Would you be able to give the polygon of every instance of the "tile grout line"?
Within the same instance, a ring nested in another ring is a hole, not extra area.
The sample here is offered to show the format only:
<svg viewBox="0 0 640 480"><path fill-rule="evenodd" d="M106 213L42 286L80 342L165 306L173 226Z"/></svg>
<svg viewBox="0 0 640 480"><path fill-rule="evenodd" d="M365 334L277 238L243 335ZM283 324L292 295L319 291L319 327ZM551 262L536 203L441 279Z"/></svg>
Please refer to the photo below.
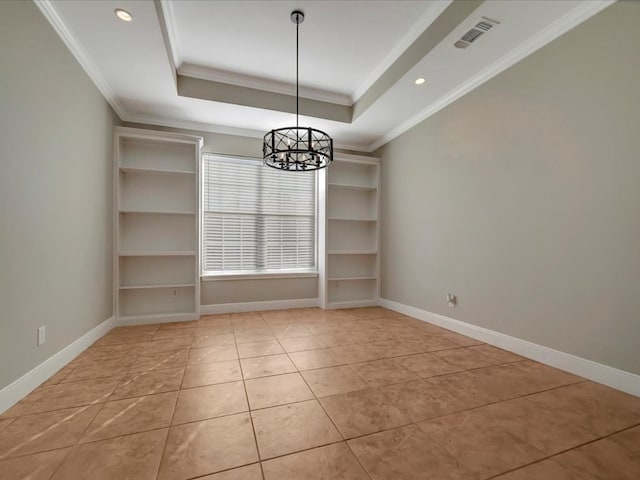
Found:
<svg viewBox="0 0 640 480"><path fill-rule="evenodd" d="M238 343L234 332L233 334L234 338L234 343L236 351L236 355L238 356L238 363L240 370L243 388L245 395L245 399L247 403L248 414L251 424L255 448L256 448L257 459L260 470L261 475L263 480L265 480L264 470L263 470L261 454L258 444L252 412L245 381L244 372L239 354Z"/></svg>
<svg viewBox="0 0 640 480"><path fill-rule="evenodd" d="M315 400L331 423L335 429L342 439L340 442L334 442L326 445L330 445L334 443L344 443L347 447L358 463L367 476L371 479L372 478L370 474L366 468L365 468L360 459L353 451L344 435L340 430L335 423L333 419L326 410L324 406L317 396L315 392L308 383L307 380L298 369L298 374L302 379L305 384L313 396ZM288 454L301 453L299 452L292 452ZM292 359L290 358L288 353L289 360L293 363ZM312 447L315 448L319 448L323 446L318 447ZM363 379L365 382L367 381Z"/></svg>
<svg viewBox="0 0 640 480"><path fill-rule="evenodd" d="M348 441L353 439L360 438L386 431L405 427L406 425L395 427L348 439L345 438L337 427L335 423L324 407L320 399L325 397L318 397L314 391L310 387L302 373L308 371L318 370L319 369L299 370L297 365L292 360L290 354L295 352L289 352L285 351L286 356L296 369L296 373L301 377L312 394L317 403L319 404L340 435L344 439L338 442L332 442L327 444L314 447L296 452L294 452L272 458L278 458L329 445L343 442L347 444L351 451L363 468L364 467L357 456L351 449ZM578 381L553 387L546 389L517 396L498 400L498 401L473 407L469 409L463 410L456 412L452 412L416 422L411 423L407 425L416 425L419 429L420 428L417 424L426 421L441 417L479 409L488 406L516 399L523 398L542 393L586 382L586 379L582 379ZM235 334L238 333L234 330L232 334L234 335L234 342L238 363L240 366L241 375L247 403L249 416L251 420L254 437L254 441L256 444L256 450L258 453L258 459L263 477L264 479L264 472L262 468L262 461L260 457L259 449L257 443L257 437L255 431L255 427L253 423L252 411L257 411L272 407L264 407L261 409L252 409L249 403L248 394L241 362L239 356L239 352L237 340ZM360 377L362 377L353 366L354 365L360 363L366 363L389 359L408 357L418 355L425 353L431 353L439 351L448 350L467 348L471 348L480 344L475 344L473 345L457 345L453 347L439 350L433 350L425 352L418 352L391 357L384 357L376 359L368 360L364 362L346 363L335 366L347 366ZM634 428L639 425L633 425L609 434L602 436L590 441L556 453L530 463L518 467L513 470L517 470L533 464L555 457L567 452L601 440L612 436L618 433ZM84 435L95 419L95 418L103 409L106 403L110 402L109 398L103 402L95 402L85 405L85 409L93 405L100 405L100 408L97 409L96 414L89 422L80 436L72 446L63 448L69 448L69 452L56 468L52 474L53 476L65 462L70 452L77 446ZM75 380L68 382L64 382L64 379L82 367L77 365L82 365L82 362L74 366L64 377L56 383L47 386L54 387L61 384L68 384L88 380L93 380L110 377L97 377L85 379ZM524 356L522 359L513 361L504 362L500 360L497 364L463 370L459 372L454 372L450 374L479 370L494 367L500 365L505 365L530 360ZM180 384L178 388L172 416L168 430L170 430L173 426L173 419L175 415L175 411L180 392L183 390L188 390L183 388L184 380L184 374L189 363L182 367L183 375ZM9 428L16 419L27 416L57 411L72 408L78 408L83 406L65 407L48 411L29 413L8 418L11 422L4 428ZM273 325L271 324L260 314L263 322L266 324L275 338L277 343L282 347L281 343L282 338L278 338L275 334ZM449 375L448 373L429 377L422 377L418 380L411 380L388 385L399 385L424 380L431 378ZM141 398L150 395L162 393L171 393L169 392L153 392L148 394L122 398L116 401L136 398ZM165 456L168 437L168 433L167 435L162 454L160 458L157 475L159 475L159 469ZM185 348L190 353L193 348L193 344L199 336L194 334L191 345ZM118 382L109 395L110 396L119 387L123 380L118 379ZM141 433L143 432L131 432L124 435L119 435L110 438L116 438ZM379 390L379 387L372 385L364 379L368 388ZM168 328L166 329L159 329L155 332L170 332L176 329ZM365 342L358 342L346 345L344 346L372 343L370 340ZM105 345L97 346L97 348L105 347L106 348L113 345L124 345L122 344L109 344ZM146 342L127 342L123 344L135 345L141 343L148 343ZM282 375L283 374L274 374L256 378L265 378ZM163 429L168 427L161 427L155 429L145 430L148 432ZM136 356L136 360L144 356L137 352ZM128 372L133 366L127 368L127 373L145 373L143 372ZM9 457L12 458L21 458L32 454L28 454L15 457ZM403 339L395 337L390 340L403 341ZM109 439L102 439L91 442L84 442L87 443L93 443ZM60 450L60 448L48 450L35 453L42 453L46 451ZM444 335L452 333L448 331L437 335ZM201 365L213 364L219 362L208 362ZM319 337L324 334L315 334L310 336ZM161 371L167 368L158 368L154 371ZM326 347L332 352L331 348L335 348L342 345L332 347ZM153 355L165 352L156 352L147 355ZM300 402L290 402L283 405L288 405ZM363 324L362 327L367 328L373 328ZM433 336L436 334L427 334L424 336ZM229 415L222 415L214 418L219 418ZM312 351L317 349L310 349L308 350L301 350L304 351ZM361 331L363 330L354 329L353 332ZM247 327L246 330L250 331L252 327ZM179 335L175 338L183 338L183 336ZM232 382L222 382L218 384L231 383ZM297 320L293 319L291 323L295 323ZM289 337L292 338L306 338L304 337ZM259 357L272 355L260 355ZM503 472L498 475L502 475L507 472ZM535 364L540 362L531 361ZM184 424L193 423L195 422L187 422ZM382 327L376 329L381 331ZM240 467L233 467L229 470ZM198 328L197 323L194 328ZM155 341L162 341L166 339L163 339ZM199 388L197 386L189 388ZM249 358L258 358L256 357L246 357ZM319 367L322 368L331 368L329 367ZM171 338L167 338L166 340L171 340ZM184 348L178 351L186 350ZM42 383L44 387L46 382ZM378 341L386 341L384 340L375 340ZM249 343L257 343L255 342L246 342ZM304 324L305 328L308 324ZM90 361L90 357L86 360ZM339 396L343 394L335 394ZM237 414L228 414L231 415L238 415ZM365 472L369 475L365 468ZM489 478L496 478L493 476ZM189 330L191 327L187 327Z"/></svg>
<svg viewBox="0 0 640 480"><path fill-rule="evenodd" d="M556 457L566 453L606 439L612 436L640 426L640 422L636 424L614 432L577 445L573 447L551 454L537 460L497 474L487 478L486 480L490 480L505 474L510 473L547 460L552 460ZM569 467L558 461L557 461L561 466L573 473L580 473L575 471ZM523 441L523 439L514 434L513 434ZM535 448L527 442L524 442ZM626 448L623 451L628 452Z"/></svg>
<svg viewBox="0 0 640 480"><path fill-rule="evenodd" d="M400 428L412 425L416 425L419 429L418 423L421 423L452 415L468 412L489 406L498 404L503 402L515 400L539 393L544 393L569 386L575 385L584 382L575 383L553 387L549 389L542 391L511 398L477 406L469 409L456 411L444 414L426 418L421 420L414 421L409 418L410 422L406 424L394 427L384 429L374 432L357 436L346 438L338 431L343 438L342 440L335 442L331 442L327 444L323 445L324 446L336 443L346 442L357 439L363 438L367 436L389 431ZM174 425L172 424L173 416L169 427L158 427L140 431L128 433L82 443L82 445L87 444L94 443L115 438L133 435L172 427L197 423L203 421L219 418L223 418L240 414L246 412L237 412L228 414L220 415L199 420L195 420ZM249 409L246 413L250 413L253 411L258 411L288 405L307 402L311 400L302 400L298 401L256 409ZM587 443L603 439L607 437L638 426L634 424L621 430L596 439ZM311 388L308 387L315 399L322 406L319 398L326 398L334 396L344 395L346 393L354 393L352 392L346 392L342 394L329 395L324 397L317 397ZM143 395L136 397L129 397L122 400L130 400L136 398L141 398L149 395ZM368 386L368 388L354 391L361 391L369 389L379 389L379 387ZM41 453L49 451L59 450L62 448L52 448L54 449L45 450L36 453ZM152 393L152 395L167 393L180 392L175 390L168 392ZM32 454L25 454L8 458L18 458L28 456ZM292 453L277 456L272 458L279 458L283 456L289 455ZM302 451L307 451L317 447L310 447L312 448L301 450ZM237 381L232 381L230 382L223 382L226 383L237 383ZM302 375L300 375L305 383L307 382ZM98 404L87 404L86 407ZM394 406L399 409L394 403L390 401ZM71 408L81 408L82 406L78 407L68 407ZM103 405L109 402L103 402L102 405ZM65 449L70 447L61 447ZM565 450L567 451L577 447ZM280 375L272 375L276 377ZM292 452L296 454L300 452ZM267 378L265 377L257 377L260 378ZM41 412L44 413L51 413L49 412ZM332 418L327 414L330 419ZM294 373L300 373L299 371ZM121 401L119 399L115 401ZM36 415L37 413L30 415ZM267 459L271 461L271 458ZM176 402L177 404L177 397ZM175 414L175 407L174 412Z"/></svg>

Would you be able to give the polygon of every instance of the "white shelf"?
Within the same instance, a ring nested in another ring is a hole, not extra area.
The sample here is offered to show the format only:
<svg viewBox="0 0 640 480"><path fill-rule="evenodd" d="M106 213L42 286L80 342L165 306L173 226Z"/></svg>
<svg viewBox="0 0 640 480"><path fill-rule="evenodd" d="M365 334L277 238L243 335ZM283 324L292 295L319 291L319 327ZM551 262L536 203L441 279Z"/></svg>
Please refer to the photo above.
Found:
<svg viewBox="0 0 640 480"><path fill-rule="evenodd" d="M328 281L338 282L336 281L348 281L369 280L374 280L378 277L374 276L353 276L351 277L330 277L329 276Z"/></svg>
<svg viewBox="0 0 640 480"><path fill-rule="evenodd" d="M328 218L333 218L376 219L378 215L377 208L377 191L353 190L345 190L339 189L329 192L328 197L327 214Z"/></svg>
<svg viewBox="0 0 640 480"><path fill-rule="evenodd" d="M377 219L365 218L350 218L332 217L328 217L328 220L333 221L357 222L377 222Z"/></svg>
<svg viewBox="0 0 640 480"><path fill-rule="evenodd" d="M377 254L377 250L329 250L327 253L330 255L370 255Z"/></svg>
<svg viewBox="0 0 640 480"><path fill-rule="evenodd" d="M152 256L195 256L197 252L193 251L122 251L117 254L122 257Z"/></svg>
<svg viewBox="0 0 640 480"><path fill-rule="evenodd" d="M195 284L162 284L158 285L130 285L120 286L119 289L122 290L145 289L166 288L191 288L195 287Z"/></svg>
<svg viewBox="0 0 640 480"><path fill-rule="evenodd" d="M119 213L124 214L147 214L154 215L152 214L161 215L163 214L168 215L194 215L197 213L190 211L163 211L141 210L120 210Z"/></svg>
<svg viewBox="0 0 640 480"><path fill-rule="evenodd" d="M202 138L189 135L116 127L114 182L116 196L114 218L115 228L114 285L117 320L130 324L198 319L200 299L198 248L199 242L199 179Z"/></svg>
<svg viewBox="0 0 640 480"><path fill-rule="evenodd" d="M355 185L351 184L331 183L330 183L327 185L331 188L349 190L373 191L377 190L376 186Z"/></svg>
<svg viewBox="0 0 640 480"><path fill-rule="evenodd" d="M323 281L320 293L322 305L326 308L347 308L363 306L376 305L378 296L379 260L378 254L379 234L378 206L379 202L379 160L370 157L338 156L328 171L326 179L327 183L325 203L326 218L324 236L326 240Z"/></svg>
<svg viewBox="0 0 640 480"><path fill-rule="evenodd" d="M194 293L195 285L188 287L168 287L164 286L155 288L143 289L119 289L119 316L151 315L174 314L186 312L196 311L196 303Z"/></svg>
<svg viewBox="0 0 640 480"><path fill-rule="evenodd" d="M195 176L195 171L177 170L166 169L154 168L148 168L132 167L120 166L119 171L123 173L149 173L179 175L186 175Z"/></svg>
<svg viewBox="0 0 640 480"><path fill-rule="evenodd" d="M119 215L119 250L124 251L145 251L149 252L164 251L197 251L198 239L196 232L198 225L195 215L188 215L156 214L152 215L142 214Z"/></svg>

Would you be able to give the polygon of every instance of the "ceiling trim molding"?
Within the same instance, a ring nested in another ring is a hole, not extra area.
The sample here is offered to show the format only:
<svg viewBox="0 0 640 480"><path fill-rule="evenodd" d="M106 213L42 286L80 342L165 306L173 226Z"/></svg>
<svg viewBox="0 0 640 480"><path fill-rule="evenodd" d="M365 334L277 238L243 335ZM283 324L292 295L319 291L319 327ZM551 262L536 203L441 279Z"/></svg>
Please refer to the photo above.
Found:
<svg viewBox="0 0 640 480"><path fill-rule="evenodd" d="M507 53L477 74L461 84L456 88L433 103L429 107L410 118L366 147L366 152L372 152L408 130L482 84L541 48L555 39L606 8L618 0L585 0L570 11L543 30Z"/></svg>
<svg viewBox="0 0 640 480"><path fill-rule="evenodd" d="M416 24L408 32L403 38L367 76L364 81L359 84L352 95L352 103L354 103L377 81L379 77L387 71L394 63L442 13L454 0L437 0L429 6L427 10Z"/></svg>
<svg viewBox="0 0 640 480"><path fill-rule="evenodd" d="M98 68L70 30L66 25L57 11L51 0L34 0L34 2L43 15L47 20L86 73L119 117L123 118L125 111L123 107L118 100L114 92Z"/></svg>
<svg viewBox="0 0 640 480"><path fill-rule="evenodd" d="M217 82L279 94L290 95L295 91L295 84L265 79L233 72L190 64L183 64L177 69L180 75L204 80ZM352 105L351 96L303 86L300 86L300 96L308 99L351 107Z"/></svg>
<svg viewBox="0 0 640 480"><path fill-rule="evenodd" d="M179 38L175 20L175 14L172 2L165 0L158 0L162 12L164 17L164 22L167 36L167 40L170 46L169 50L172 57L174 68L179 69L182 63L182 59L180 55Z"/></svg>
<svg viewBox="0 0 640 480"><path fill-rule="evenodd" d="M165 127L229 135L260 139L264 139L265 131L242 128L193 121L169 119L151 115L139 114L130 114L121 119L126 122L161 126ZM335 148L361 152L365 152L366 144L349 144L341 142L335 142Z"/></svg>

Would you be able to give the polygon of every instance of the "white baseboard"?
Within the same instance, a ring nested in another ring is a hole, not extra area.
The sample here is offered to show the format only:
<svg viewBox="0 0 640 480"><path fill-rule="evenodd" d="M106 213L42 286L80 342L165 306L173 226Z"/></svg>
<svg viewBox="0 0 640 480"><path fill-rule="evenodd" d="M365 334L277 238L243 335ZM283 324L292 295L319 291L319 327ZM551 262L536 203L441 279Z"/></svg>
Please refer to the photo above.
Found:
<svg viewBox="0 0 640 480"><path fill-rule="evenodd" d="M347 301L341 302L331 302L326 304L325 309L331 309L358 308L376 306L378 306L379 303L377 299L372 300Z"/></svg>
<svg viewBox="0 0 640 480"><path fill-rule="evenodd" d="M640 396L640 376L567 353L520 339L458 320L389 300L381 298L379 302L381 306L433 324L493 345L545 364L611 387L636 396Z"/></svg>
<svg viewBox="0 0 640 480"><path fill-rule="evenodd" d="M195 313L190 314L166 314L127 316L121 317L116 320L116 326L131 326L151 324L167 323L189 321L198 320L199 315Z"/></svg>
<svg viewBox="0 0 640 480"><path fill-rule="evenodd" d="M233 303L206 305L200 305L200 315L207 315L223 313L229 313L288 309L297 308L318 307L319 298L308 298L306 299L300 299L282 300L255 302Z"/></svg>
<svg viewBox="0 0 640 480"><path fill-rule="evenodd" d="M0 390L0 413L4 412L52 376L97 340L103 336L115 326L115 319L111 317L92 329L81 337L58 352L24 375L7 386Z"/></svg>

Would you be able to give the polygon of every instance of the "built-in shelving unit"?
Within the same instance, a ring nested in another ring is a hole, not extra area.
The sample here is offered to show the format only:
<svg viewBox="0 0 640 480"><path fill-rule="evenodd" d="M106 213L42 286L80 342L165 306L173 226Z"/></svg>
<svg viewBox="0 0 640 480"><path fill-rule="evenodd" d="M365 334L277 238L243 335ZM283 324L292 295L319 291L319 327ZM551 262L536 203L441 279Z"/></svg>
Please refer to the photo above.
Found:
<svg viewBox="0 0 640 480"><path fill-rule="evenodd" d="M378 301L379 289L379 258L378 254L379 232L378 206L379 202L379 162L377 158L346 155L337 155L325 176L326 183L324 213L324 257L320 262L323 283L320 289L321 304L325 308L341 308L376 305Z"/></svg>
<svg viewBox="0 0 640 480"><path fill-rule="evenodd" d="M199 202L199 175L202 138L188 135L116 127L115 132L115 168L114 181L115 199L114 272L116 315L119 320L129 323L140 323L197 319L199 315L199 265L198 256L199 234L198 208Z"/></svg>

